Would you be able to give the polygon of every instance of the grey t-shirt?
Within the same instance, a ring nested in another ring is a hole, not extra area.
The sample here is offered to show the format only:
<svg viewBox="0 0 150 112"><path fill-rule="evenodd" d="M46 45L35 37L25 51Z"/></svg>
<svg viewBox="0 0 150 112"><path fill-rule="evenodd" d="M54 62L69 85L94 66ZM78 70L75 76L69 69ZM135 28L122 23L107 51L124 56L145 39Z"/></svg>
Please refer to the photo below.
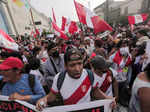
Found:
<svg viewBox="0 0 150 112"><path fill-rule="evenodd" d="M140 105L139 97L138 94L138 90L141 88L146 87L150 88L150 83L140 80L138 77L135 79L135 81L132 88L132 95L130 100L129 111L130 112L141 112Z"/></svg>

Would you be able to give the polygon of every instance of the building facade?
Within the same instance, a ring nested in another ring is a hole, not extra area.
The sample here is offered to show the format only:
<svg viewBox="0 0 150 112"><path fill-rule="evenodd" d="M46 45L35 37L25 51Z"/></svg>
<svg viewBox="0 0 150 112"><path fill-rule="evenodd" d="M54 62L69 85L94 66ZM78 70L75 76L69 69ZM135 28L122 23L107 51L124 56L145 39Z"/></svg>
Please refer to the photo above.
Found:
<svg viewBox="0 0 150 112"><path fill-rule="evenodd" d="M123 17L130 15L143 13L144 12L149 12L150 10L150 0L127 0L119 2L115 1L107 2L110 0L106 0L106 2L102 3L106 5L102 6L104 5L100 5L94 9L95 13L97 14L102 13L104 14L104 18L107 22L111 23L119 21L120 18ZM100 10L102 12L97 12ZM107 14L106 12L107 9Z"/></svg>
<svg viewBox="0 0 150 112"><path fill-rule="evenodd" d="M5 3L6 2L0 1L0 22L1 20L0 25L0 29L3 29L6 33L11 34L12 32L12 30L10 26L10 21L9 21L5 12L4 6L4 4L6 8L7 7Z"/></svg>
<svg viewBox="0 0 150 112"><path fill-rule="evenodd" d="M3 3L2 0L0 2L0 19L2 22L0 24L0 28L2 29L9 34L18 35L24 35L25 33L30 35L31 32L34 28L34 22L39 22L42 24L36 25L37 30L38 29L44 29L49 30L50 28L49 29L50 25L49 27L49 21L48 17L47 17L43 14L37 11L32 7L31 6L31 11L27 9L23 6L24 7L18 7L14 2L13 4L13 0L5 0ZM31 12L32 11L33 18L32 20Z"/></svg>

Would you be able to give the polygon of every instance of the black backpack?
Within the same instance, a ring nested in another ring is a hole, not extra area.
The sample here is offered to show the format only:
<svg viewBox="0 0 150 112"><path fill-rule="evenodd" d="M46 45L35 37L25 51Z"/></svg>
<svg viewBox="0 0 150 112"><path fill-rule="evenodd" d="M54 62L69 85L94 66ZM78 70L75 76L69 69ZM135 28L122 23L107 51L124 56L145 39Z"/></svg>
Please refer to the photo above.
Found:
<svg viewBox="0 0 150 112"><path fill-rule="evenodd" d="M66 72L65 70L63 73L62 71L58 77L57 83L57 87L60 92L60 90L63 84L65 78ZM92 71L88 69L85 70L87 71L91 84L92 86L94 82L94 76Z"/></svg>
<svg viewBox="0 0 150 112"><path fill-rule="evenodd" d="M35 94L34 90L35 80L35 75L31 74L30 73L28 78L29 82L29 85L33 94ZM2 80L4 79L0 80L0 92L4 86L4 85L7 83Z"/></svg>
<svg viewBox="0 0 150 112"><path fill-rule="evenodd" d="M57 82L57 87L60 92L60 90L63 84L65 78L66 72L66 71L62 72L61 72L58 77ZM56 101L53 102L48 104L50 106L55 106L64 105L63 99L60 93L56 95ZM87 71L91 84L92 85L93 85L94 79L94 77L92 71L91 71L87 69L85 70Z"/></svg>

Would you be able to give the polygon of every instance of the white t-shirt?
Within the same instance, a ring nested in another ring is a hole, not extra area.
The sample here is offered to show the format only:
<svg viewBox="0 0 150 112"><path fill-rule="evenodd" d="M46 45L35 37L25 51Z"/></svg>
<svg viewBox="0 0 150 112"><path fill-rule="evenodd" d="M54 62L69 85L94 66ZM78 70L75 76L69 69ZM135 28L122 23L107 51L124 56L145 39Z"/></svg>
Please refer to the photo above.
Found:
<svg viewBox="0 0 150 112"><path fill-rule="evenodd" d="M96 79L98 83L98 87L101 88L101 87L106 91L102 91L108 96L112 96L113 98L113 92L112 83L112 79L111 75L109 75L106 73L105 73L101 76L103 77L97 76ZM117 75L117 73L114 69L110 68L109 69L111 70L113 77L116 77ZM102 87L104 84L104 88ZM96 75L96 74L95 73L95 75Z"/></svg>
<svg viewBox="0 0 150 112"><path fill-rule="evenodd" d="M45 85L45 81L42 74L40 73L39 69L35 69L37 70L30 70L30 74L32 74L36 76L42 85Z"/></svg>
<svg viewBox="0 0 150 112"><path fill-rule="evenodd" d="M92 87L94 88L97 87L98 82L95 81L97 80L94 80L93 85L91 85L90 79L86 70L84 69L83 69L81 77L78 79L74 79L69 76L68 73L66 73L64 81L62 86L60 90L60 91L58 90L57 86L57 82L59 74L58 74L54 77L53 84L51 89L51 93L52 91L55 95L56 93L60 92L60 93L64 101L64 104L69 105L73 104L77 104L86 102L90 102L91 101L91 97L90 95ZM94 74L94 79L95 79L95 75Z"/></svg>

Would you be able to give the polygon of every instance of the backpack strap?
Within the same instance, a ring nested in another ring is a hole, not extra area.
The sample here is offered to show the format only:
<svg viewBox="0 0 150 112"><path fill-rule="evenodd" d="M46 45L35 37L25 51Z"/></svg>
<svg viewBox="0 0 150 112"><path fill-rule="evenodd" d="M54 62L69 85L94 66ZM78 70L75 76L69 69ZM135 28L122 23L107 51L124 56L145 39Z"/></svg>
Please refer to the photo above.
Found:
<svg viewBox="0 0 150 112"><path fill-rule="evenodd" d="M35 76L33 74L29 74L28 78L29 84L30 87L32 92L34 93L32 94L35 94L34 90L35 82Z"/></svg>
<svg viewBox="0 0 150 112"><path fill-rule="evenodd" d="M87 71L91 84L92 86L94 82L94 76L92 71L88 69L85 70Z"/></svg>
<svg viewBox="0 0 150 112"><path fill-rule="evenodd" d="M65 78L66 72L66 71L62 72L61 72L58 77L57 83L57 87L60 92L60 90L61 88Z"/></svg>
<svg viewBox="0 0 150 112"><path fill-rule="evenodd" d="M2 80L4 79L0 80L0 92L4 86L4 85L7 83Z"/></svg>
<svg viewBox="0 0 150 112"><path fill-rule="evenodd" d="M61 72L58 77L57 83L57 87L60 92L60 90L61 89L64 79L65 79L66 71L62 72ZM91 84L92 86L94 82L94 76L92 71L88 69L85 70L87 71Z"/></svg>

